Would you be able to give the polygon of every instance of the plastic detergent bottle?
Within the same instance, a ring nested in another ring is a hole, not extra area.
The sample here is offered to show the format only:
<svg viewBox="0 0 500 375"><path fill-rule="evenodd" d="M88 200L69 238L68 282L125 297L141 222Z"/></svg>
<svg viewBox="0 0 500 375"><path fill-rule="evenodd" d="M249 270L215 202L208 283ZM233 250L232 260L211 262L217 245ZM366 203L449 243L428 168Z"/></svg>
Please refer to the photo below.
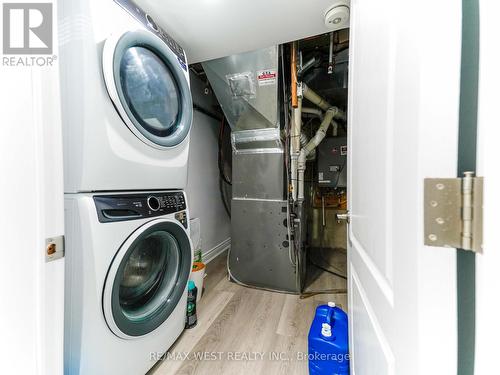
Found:
<svg viewBox="0 0 500 375"><path fill-rule="evenodd" d="M197 322L196 307L197 289L195 285L194 281L190 280L189 279L188 286L187 310L187 311L185 328L192 328L196 326Z"/></svg>
<svg viewBox="0 0 500 375"><path fill-rule="evenodd" d="M308 349L309 375L349 375L349 359L348 336L348 321L347 314L341 309L335 306L335 303L329 301L328 305L321 305L317 307L315 316L310 329L308 337Z"/></svg>

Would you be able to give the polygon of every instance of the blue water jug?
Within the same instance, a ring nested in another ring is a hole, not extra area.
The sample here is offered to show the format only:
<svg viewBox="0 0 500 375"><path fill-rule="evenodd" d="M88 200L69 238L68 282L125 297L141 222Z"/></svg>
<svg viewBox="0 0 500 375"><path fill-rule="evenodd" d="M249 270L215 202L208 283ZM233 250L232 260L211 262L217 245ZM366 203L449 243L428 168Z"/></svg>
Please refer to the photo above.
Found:
<svg viewBox="0 0 500 375"><path fill-rule="evenodd" d="M321 305L317 307L315 316L310 329L308 337L308 349L309 375L349 375L349 359L348 336L348 321L347 314L341 309L335 306L334 302L329 302L328 305Z"/></svg>

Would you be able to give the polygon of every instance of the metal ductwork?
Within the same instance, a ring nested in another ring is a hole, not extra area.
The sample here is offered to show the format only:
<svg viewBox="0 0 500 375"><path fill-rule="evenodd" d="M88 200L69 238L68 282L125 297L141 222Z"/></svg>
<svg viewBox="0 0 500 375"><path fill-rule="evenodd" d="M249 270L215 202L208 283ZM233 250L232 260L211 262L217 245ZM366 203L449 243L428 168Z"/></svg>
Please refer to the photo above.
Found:
<svg viewBox="0 0 500 375"><path fill-rule="evenodd" d="M230 275L234 281L257 287L289 292L299 292L293 245L288 226L287 178L285 171L285 154L281 138L279 80L280 52L279 46L273 46L268 48L212 60L202 64L214 92L232 129L231 137L233 150L232 159L233 172L232 179L233 194L231 208L231 223L232 229L231 248L228 261Z"/></svg>
<svg viewBox="0 0 500 375"><path fill-rule="evenodd" d="M258 129L279 129L278 110L278 75L279 53L278 45L263 49L225 57L209 61L202 64L212 87L231 127L234 132L239 131Z"/></svg>

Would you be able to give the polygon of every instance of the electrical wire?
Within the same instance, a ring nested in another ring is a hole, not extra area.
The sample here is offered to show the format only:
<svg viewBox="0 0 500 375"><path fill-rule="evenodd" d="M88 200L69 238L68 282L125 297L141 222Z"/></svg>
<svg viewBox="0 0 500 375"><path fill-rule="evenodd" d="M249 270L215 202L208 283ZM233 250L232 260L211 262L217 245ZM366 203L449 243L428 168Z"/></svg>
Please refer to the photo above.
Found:
<svg viewBox="0 0 500 375"><path fill-rule="evenodd" d="M220 176L219 181L219 187L224 208L229 217L231 217L231 211L230 204L228 201L227 197L226 186L231 186L226 184L225 183L225 182Z"/></svg>
<svg viewBox="0 0 500 375"><path fill-rule="evenodd" d="M289 260L292 265L297 268L298 257L297 255L294 236L292 240L292 232L291 228L293 224L290 207L289 196L290 198L289 185L289 181L291 181L290 172L290 167L288 161L289 157L290 125L290 115L288 109L291 104L291 98L288 99L286 87L285 72L284 49L284 45L280 45L281 57L281 69L283 104L284 128L284 136L285 134L284 146L285 150L284 165L286 177L286 186L285 193L287 205L287 235L289 243L290 244L288 250Z"/></svg>
<svg viewBox="0 0 500 375"><path fill-rule="evenodd" d="M218 158L219 180L219 187L224 208L229 217L231 217L231 211L230 204L228 200L226 188L231 187L233 182L226 176L224 169L224 161L223 144L224 138L225 118L226 117L222 116L219 132L218 141Z"/></svg>
<svg viewBox="0 0 500 375"><path fill-rule="evenodd" d="M218 141L218 165L220 177L224 180L223 181L229 185L232 185L232 181L230 181L228 177L225 175L224 166L224 161L223 146L223 142L225 123L225 117L223 117L220 125Z"/></svg>
<svg viewBox="0 0 500 375"><path fill-rule="evenodd" d="M316 295L323 294L347 294L347 289L343 288L344 289L341 288L337 289L327 289L323 290L313 291L302 293L300 294L299 298L302 299L308 298Z"/></svg>

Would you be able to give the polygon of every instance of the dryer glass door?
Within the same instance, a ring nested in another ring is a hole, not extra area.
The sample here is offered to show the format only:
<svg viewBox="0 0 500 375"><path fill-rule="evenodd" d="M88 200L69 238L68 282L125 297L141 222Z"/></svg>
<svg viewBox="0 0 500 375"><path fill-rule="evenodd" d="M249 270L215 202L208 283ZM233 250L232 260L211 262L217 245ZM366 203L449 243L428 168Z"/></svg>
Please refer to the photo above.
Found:
<svg viewBox="0 0 500 375"><path fill-rule="evenodd" d="M128 106L134 117L147 134L153 134L159 137L167 137L173 134L179 124L180 96L176 81L167 65L152 51L146 48L135 46L127 49L122 56L120 67L120 83L123 89L123 94Z"/></svg>
<svg viewBox="0 0 500 375"><path fill-rule="evenodd" d="M117 40L110 39L106 41L103 57L104 74L108 91L123 120L134 134L144 142L156 148L174 147L185 139L189 132L192 120L192 101L188 82L185 73L185 65L181 64L177 57L163 41L149 32L140 30L125 33Z"/></svg>
<svg viewBox="0 0 500 375"><path fill-rule="evenodd" d="M117 254L110 268L106 281L104 293L104 312L109 326L116 334L122 337L142 336L154 330L168 318L179 302L184 292L191 269L191 251L189 239L184 229L177 222L164 220L155 220L138 229L124 244Z"/></svg>

